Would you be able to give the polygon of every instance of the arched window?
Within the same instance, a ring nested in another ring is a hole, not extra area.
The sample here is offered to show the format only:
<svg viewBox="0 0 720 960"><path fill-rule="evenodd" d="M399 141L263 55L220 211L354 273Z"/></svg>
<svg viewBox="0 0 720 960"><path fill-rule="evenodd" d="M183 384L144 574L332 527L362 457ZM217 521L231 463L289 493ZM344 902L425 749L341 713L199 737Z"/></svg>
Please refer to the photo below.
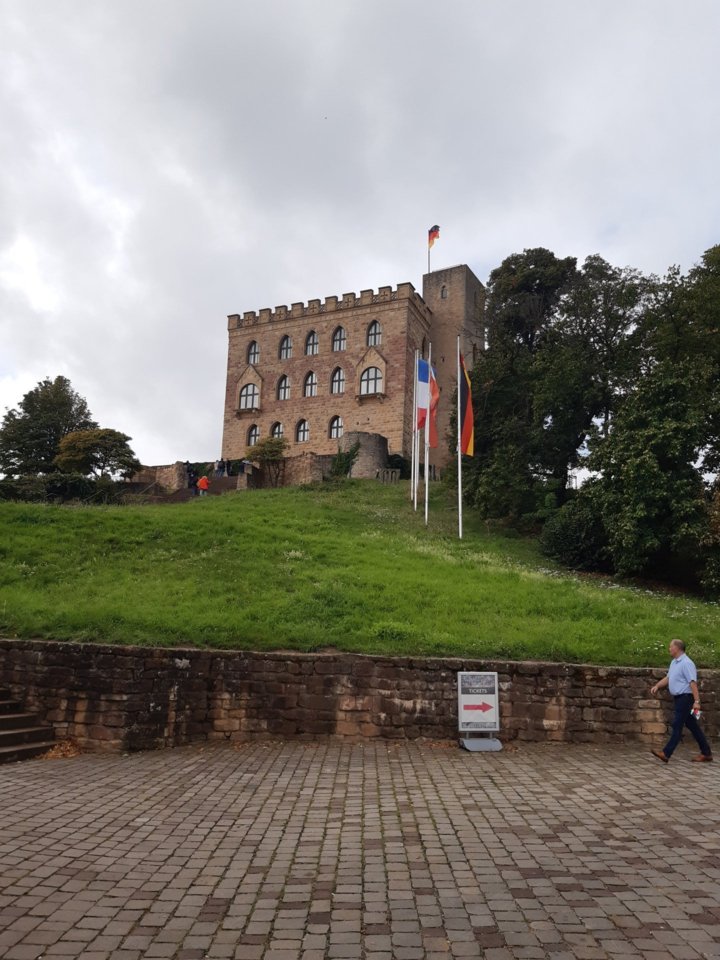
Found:
<svg viewBox="0 0 720 960"><path fill-rule="evenodd" d="M382 372L376 367L369 367L363 371L360 381L360 395L364 396L381 393L383 388L383 379Z"/></svg>
<svg viewBox="0 0 720 960"><path fill-rule="evenodd" d="M303 419L298 422L295 433L296 442L300 443L307 442L310 434L308 421Z"/></svg>
<svg viewBox="0 0 720 960"><path fill-rule="evenodd" d="M282 438L284 434L284 430L283 426L281 422L274 422L271 428L271 436L274 438Z"/></svg>
<svg viewBox="0 0 720 960"><path fill-rule="evenodd" d="M242 387L239 396L239 406L240 410L250 410L259 408L259 392L258 387L254 384L250 383Z"/></svg>
<svg viewBox="0 0 720 960"><path fill-rule="evenodd" d="M316 374L311 371L306 375L304 382L304 397L313 397L317 396L317 390L318 382Z"/></svg>
<svg viewBox="0 0 720 960"><path fill-rule="evenodd" d="M332 339L332 350L335 352L345 351L347 344L347 337L345 327L339 326L334 331Z"/></svg>
<svg viewBox="0 0 720 960"><path fill-rule="evenodd" d="M447 299L448 294L446 285L442 285L440 295L441 299Z"/></svg>
<svg viewBox="0 0 720 960"><path fill-rule="evenodd" d="M277 390L277 400L288 400L290 397L290 381L288 375L283 375L278 379Z"/></svg>
<svg viewBox="0 0 720 960"><path fill-rule="evenodd" d="M254 340L248 345L247 354L247 364L257 365L259 363L260 355L259 344Z"/></svg>
<svg viewBox="0 0 720 960"><path fill-rule="evenodd" d="M247 434L247 447L253 447L258 443L260 434L259 428L255 423L249 427Z"/></svg>
<svg viewBox="0 0 720 960"><path fill-rule="evenodd" d="M338 416L334 416L330 421L329 426L329 437L332 439L340 439L343 435L344 429L342 417Z"/></svg>
<svg viewBox="0 0 720 960"><path fill-rule="evenodd" d="M379 321L375 320L368 326L367 337L367 345L376 347L381 345L382 339L382 329Z"/></svg>
<svg viewBox="0 0 720 960"><path fill-rule="evenodd" d="M279 359L290 359L292 356L292 340L290 336L286 335L280 340L279 355Z"/></svg>
<svg viewBox="0 0 720 960"><path fill-rule="evenodd" d="M313 330L308 333L305 344L305 354L309 356L317 355L319 352L319 339L317 333Z"/></svg>
<svg viewBox="0 0 720 960"><path fill-rule="evenodd" d="M343 368L337 367L333 372L331 378L331 394L341 394L345 392L345 374Z"/></svg>

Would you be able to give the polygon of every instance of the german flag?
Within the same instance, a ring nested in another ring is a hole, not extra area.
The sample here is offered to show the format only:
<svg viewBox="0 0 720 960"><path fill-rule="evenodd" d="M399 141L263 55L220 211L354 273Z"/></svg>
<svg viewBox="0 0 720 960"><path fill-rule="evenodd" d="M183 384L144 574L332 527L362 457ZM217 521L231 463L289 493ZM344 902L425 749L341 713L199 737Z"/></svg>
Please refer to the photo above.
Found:
<svg viewBox="0 0 720 960"><path fill-rule="evenodd" d="M437 410L440 398L440 393L439 386L437 382L434 369L430 366L429 375L429 447L434 449L438 447Z"/></svg>
<svg viewBox="0 0 720 960"><path fill-rule="evenodd" d="M440 233L440 228L438 225L434 225L429 229L428 234L428 249L432 248L433 245L436 240L439 239Z"/></svg>
<svg viewBox="0 0 720 960"><path fill-rule="evenodd" d="M459 408L460 414L459 434L460 438L460 450L463 455L474 456L474 415L473 411L470 379L465 366L463 356L459 353L460 380L459 384L460 398Z"/></svg>

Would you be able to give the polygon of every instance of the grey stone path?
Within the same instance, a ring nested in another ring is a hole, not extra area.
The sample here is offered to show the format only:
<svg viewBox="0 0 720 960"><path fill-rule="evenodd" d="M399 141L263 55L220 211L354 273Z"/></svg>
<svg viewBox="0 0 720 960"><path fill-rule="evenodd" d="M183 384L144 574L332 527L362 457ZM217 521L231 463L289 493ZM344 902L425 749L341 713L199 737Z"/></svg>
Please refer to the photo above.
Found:
<svg viewBox="0 0 720 960"><path fill-rule="evenodd" d="M258 743L110 757L89 756L0 767L0 957L6 960L64 957L104 960L225 958L414 960L451 957L526 958L720 958L720 765L691 765L684 756L663 768L643 748L532 747L492 756L470 755L448 746Z"/></svg>

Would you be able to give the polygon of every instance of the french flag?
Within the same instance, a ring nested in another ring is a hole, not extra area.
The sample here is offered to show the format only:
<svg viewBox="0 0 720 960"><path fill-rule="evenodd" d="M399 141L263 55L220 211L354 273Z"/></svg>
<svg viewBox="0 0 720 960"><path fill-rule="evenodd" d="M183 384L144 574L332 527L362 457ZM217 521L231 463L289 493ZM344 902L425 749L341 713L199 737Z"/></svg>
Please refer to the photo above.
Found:
<svg viewBox="0 0 720 960"><path fill-rule="evenodd" d="M418 358L417 375L416 391L417 405L417 429L420 430L424 427L427 417L429 398L429 386L430 374L429 363L425 359Z"/></svg>

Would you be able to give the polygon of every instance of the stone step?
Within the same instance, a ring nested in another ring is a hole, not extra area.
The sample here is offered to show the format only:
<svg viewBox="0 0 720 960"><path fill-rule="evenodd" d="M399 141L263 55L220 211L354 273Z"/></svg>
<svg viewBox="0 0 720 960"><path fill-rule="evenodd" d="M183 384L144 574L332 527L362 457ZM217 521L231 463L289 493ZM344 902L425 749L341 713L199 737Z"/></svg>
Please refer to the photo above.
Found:
<svg viewBox="0 0 720 960"><path fill-rule="evenodd" d="M0 746L0 765L30 759L46 752L56 745L55 740L47 740L29 743L6 746Z"/></svg>
<svg viewBox="0 0 720 960"><path fill-rule="evenodd" d="M13 747L19 745L39 742L52 741L54 734L53 727L34 725L29 727L24 727L7 730L0 729L0 748L5 747Z"/></svg>
<svg viewBox="0 0 720 960"><path fill-rule="evenodd" d="M13 699L9 696L6 698L0 696L0 714L4 714L17 712L21 712L23 709L23 704L19 701Z"/></svg>
<svg viewBox="0 0 720 960"><path fill-rule="evenodd" d="M30 713L20 711L6 712L0 709L0 731L22 728L29 728L42 726L37 715Z"/></svg>

